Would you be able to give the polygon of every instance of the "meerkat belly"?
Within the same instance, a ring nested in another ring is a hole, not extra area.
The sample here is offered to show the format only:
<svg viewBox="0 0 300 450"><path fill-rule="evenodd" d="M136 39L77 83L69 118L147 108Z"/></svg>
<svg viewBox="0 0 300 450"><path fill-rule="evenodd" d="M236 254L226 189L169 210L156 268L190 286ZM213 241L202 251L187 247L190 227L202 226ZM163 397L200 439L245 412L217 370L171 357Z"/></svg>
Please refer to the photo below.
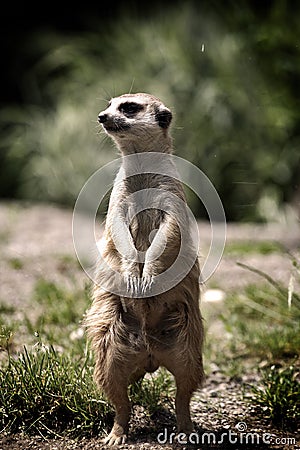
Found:
<svg viewBox="0 0 300 450"><path fill-rule="evenodd" d="M128 349L130 354L133 356L132 361L133 365L136 370L141 369L147 372L151 373L157 370L159 366L163 365L163 355L176 347L176 341L179 333L179 329L168 326L161 321L156 327L145 327L140 323L132 329L127 331L127 333L123 335L122 344Z"/></svg>
<svg viewBox="0 0 300 450"><path fill-rule="evenodd" d="M122 329L122 342L131 348L150 356L155 360L155 355L176 345L177 338L185 322L185 312L184 305L180 304L170 308L161 304L162 298L153 299L153 306L148 305L145 300L139 299L139 305L132 303L132 307L128 306L127 312L123 311L120 318L120 329Z"/></svg>

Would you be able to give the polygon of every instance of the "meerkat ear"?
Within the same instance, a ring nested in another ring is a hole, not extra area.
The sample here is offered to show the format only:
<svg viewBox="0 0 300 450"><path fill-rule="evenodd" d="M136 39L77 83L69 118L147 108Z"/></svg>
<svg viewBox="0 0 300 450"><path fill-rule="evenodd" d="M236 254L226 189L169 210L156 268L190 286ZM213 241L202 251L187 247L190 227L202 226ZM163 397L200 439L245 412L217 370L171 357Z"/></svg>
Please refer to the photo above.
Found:
<svg viewBox="0 0 300 450"><path fill-rule="evenodd" d="M172 114L170 110L165 107L156 107L155 110L155 118L161 128L166 129L168 128L171 122L172 118Z"/></svg>

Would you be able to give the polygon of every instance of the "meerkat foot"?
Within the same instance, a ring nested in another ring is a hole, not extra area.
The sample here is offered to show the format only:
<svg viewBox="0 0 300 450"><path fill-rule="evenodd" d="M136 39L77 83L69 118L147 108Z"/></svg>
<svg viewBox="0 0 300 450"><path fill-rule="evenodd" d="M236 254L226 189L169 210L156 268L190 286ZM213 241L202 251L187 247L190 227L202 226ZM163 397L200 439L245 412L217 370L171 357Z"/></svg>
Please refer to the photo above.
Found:
<svg viewBox="0 0 300 450"><path fill-rule="evenodd" d="M103 439L103 443L109 446L119 445L125 443L127 439L127 434L126 432L128 428L128 426L123 426L120 424L116 422L117 423L114 423L113 427L109 435Z"/></svg>
<svg viewBox="0 0 300 450"><path fill-rule="evenodd" d="M194 426L190 418L180 418L178 423L177 426L177 432L179 433L183 433L187 435L191 434L194 430Z"/></svg>
<svg viewBox="0 0 300 450"><path fill-rule="evenodd" d="M112 431L111 432L104 440L103 438L103 443L109 446L120 445L125 443L127 439L127 435L125 434L120 435Z"/></svg>

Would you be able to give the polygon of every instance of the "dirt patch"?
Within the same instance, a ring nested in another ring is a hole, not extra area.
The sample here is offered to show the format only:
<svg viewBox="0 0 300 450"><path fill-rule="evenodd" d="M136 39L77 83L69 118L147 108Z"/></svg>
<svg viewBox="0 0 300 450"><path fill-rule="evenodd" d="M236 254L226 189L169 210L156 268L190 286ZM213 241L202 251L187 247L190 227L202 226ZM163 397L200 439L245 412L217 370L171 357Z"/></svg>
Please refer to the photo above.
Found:
<svg viewBox="0 0 300 450"><path fill-rule="evenodd" d="M249 390L251 385L258 382L257 376L249 375L237 380L230 379L217 372L209 376L203 389L194 396L191 405L191 410L196 431L189 437L190 445L176 442L175 437L176 432L174 411L171 406L167 411L162 411L151 416L142 407L134 406L132 415L128 442L118 448L137 450L142 449L151 449L160 450L195 448L196 449L264 449L299 449L300 439L300 430L294 433L284 432L272 427L268 421L257 415L256 408L245 400L245 391ZM7 435L0 438L0 450L14 450L18 449L27 450L80 450L104 449L108 447L103 445L100 438L86 438L70 439L62 437L53 439L46 439L40 436L27 437L20 435ZM182 442L187 438L177 436Z"/></svg>

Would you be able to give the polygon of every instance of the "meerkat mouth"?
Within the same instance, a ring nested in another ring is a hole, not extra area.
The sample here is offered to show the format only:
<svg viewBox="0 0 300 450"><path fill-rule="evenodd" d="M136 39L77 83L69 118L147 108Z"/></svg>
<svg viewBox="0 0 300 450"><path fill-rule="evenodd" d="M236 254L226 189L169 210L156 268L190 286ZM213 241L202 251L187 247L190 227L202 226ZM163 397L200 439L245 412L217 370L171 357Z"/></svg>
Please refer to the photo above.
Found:
<svg viewBox="0 0 300 450"><path fill-rule="evenodd" d="M130 125L117 125L119 124L111 125L106 125L102 124L102 125L105 130L106 131L112 133L117 133L121 131L125 131L129 129L130 127Z"/></svg>
<svg viewBox="0 0 300 450"><path fill-rule="evenodd" d="M105 130L105 131L110 132L120 132L125 131L131 128L129 124L122 124L118 123L110 124L103 123L102 125Z"/></svg>

